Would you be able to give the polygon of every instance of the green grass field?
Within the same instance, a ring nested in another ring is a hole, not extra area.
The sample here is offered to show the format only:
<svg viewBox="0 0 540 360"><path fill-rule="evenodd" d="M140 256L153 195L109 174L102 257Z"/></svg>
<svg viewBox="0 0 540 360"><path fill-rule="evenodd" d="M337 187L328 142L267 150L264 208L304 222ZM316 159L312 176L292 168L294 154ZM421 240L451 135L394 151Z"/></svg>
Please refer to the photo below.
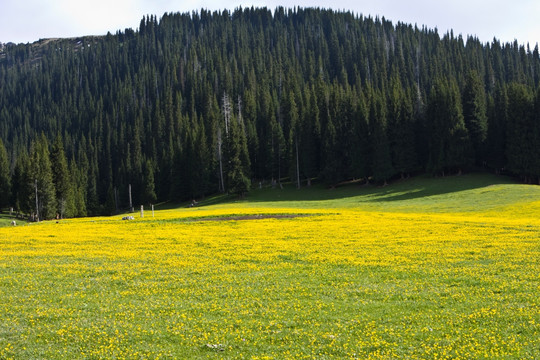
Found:
<svg viewBox="0 0 540 360"><path fill-rule="evenodd" d="M224 201L224 196L206 199L196 208L170 206L131 221L120 221L121 216L60 221L0 228L0 359L380 359L540 359L540 187L514 183L511 179L482 174L443 178L417 177L384 187L352 185L329 189L319 186L298 190L292 187L256 189L243 200Z"/></svg>

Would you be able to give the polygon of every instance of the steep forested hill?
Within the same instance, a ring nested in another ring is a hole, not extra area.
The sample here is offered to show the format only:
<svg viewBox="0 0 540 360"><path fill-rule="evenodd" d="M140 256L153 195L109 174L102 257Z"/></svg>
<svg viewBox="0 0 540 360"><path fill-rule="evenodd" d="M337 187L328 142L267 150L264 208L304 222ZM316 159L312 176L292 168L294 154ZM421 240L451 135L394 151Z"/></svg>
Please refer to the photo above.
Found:
<svg viewBox="0 0 540 360"><path fill-rule="evenodd" d="M316 176L331 184L354 178L380 182L417 172L454 173L476 166L512 172L527 181L537 181L540 174L540 61L538 49L495 41L490 44L400 23L320 9L250 9L230 11L165 14L160 20L152 16L143 18L137 31L130 29L103 37L45 40L32 44L3 46L0 52L0 166L1 207L11 205L28 214L35 208L37 187L40 217L69 216L114 212L115 208L128 206L128 188L131 183L134 204L195 198L217 191L244 192L252 181L278 181L286 177L302 185Z"/></svg>

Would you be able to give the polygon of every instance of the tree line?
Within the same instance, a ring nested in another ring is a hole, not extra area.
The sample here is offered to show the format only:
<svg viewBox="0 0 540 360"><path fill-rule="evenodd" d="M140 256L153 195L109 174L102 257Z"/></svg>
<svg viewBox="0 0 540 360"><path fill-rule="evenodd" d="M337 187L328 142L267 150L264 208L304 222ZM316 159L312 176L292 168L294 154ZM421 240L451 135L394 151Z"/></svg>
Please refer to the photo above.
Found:
<svg viewBox="0 0 540 360"><path fill-rule="evenodd" d="M6 44L0 51L0 207L11 206L23 213L39 212L41 218L110 214L129 205L128 188L132 188L133 204L194 199L217 191L244 194L254 181L280 182L287 179L298 186L309 185L315 177L331 185L353 179L382 184L391 179L426 172L441 176L479 167L513 174L528 182L540 181L540 58L538 48L494 41L484 44L474 37L455 36L452 32L441 35L436 30L338 11L308 8L280 9L258 8L164 14L159 20L154 16L143 17L137 30L128 29L101 37L83 37L75 39L41 40L33 44Z"/></svg>

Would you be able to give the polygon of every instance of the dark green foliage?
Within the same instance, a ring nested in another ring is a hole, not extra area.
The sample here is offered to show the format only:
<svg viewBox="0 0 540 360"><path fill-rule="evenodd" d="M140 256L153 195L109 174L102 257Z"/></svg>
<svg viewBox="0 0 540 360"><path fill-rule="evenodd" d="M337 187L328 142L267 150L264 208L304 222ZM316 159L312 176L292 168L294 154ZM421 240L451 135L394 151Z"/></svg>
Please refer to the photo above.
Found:
<svg viewBox="0 0 540 360"><path fill-rule="evenodd" d="M534 157L540 135L534 97L540 81L538 47L532 52L519 44L480 43L478 39L444 34L428 29L330 10L303 8L272 10L241 7L235 11L209 12L144 17L137 32L130 29L115 35L42 41L31 44L5 47L0 54L0 137L6 146L12 187L10 201L0 200L0 204L31 214L36 151L26 155L43 134L51 146L54 212L68 217L111 212L112 203L122 209L129 207L128 187L131 183L134 206L152 201L191 200L217 191L244 192L251 180L303 183L317 177L332 185L353 179L373 179L382 183L390 178L424 170L438 174L459 172L475 162L498 171L504 168L528 181L538 181L540 166ZM226 139L222 105L224 93L229 97L231 122L235 122L237 137ZM220 131L222 156L218 153Z"/></svg>
<svg viewBox="0 0 540 360"><path fill-rule="evenodd" d="M142 203L151 205L155 203L157 199L157 194L156 196L155 188L154 171L150 160L145 161L144 169L143 180L144 188L143 199Z"/></svg>
<svg viewBox="0 0 540 360"><path fill-rule="evenodd" d="M419 167L416 149L415 117L410 93L404 90L398 77L396 75L392 80L392 85L388 103L388 124L387 126L392 158L392 163L394 168L403 178L412 172L417 171Z"/></svg>
<svg viewBox="0 0 540 360"><path fill-rule="evenodd" d="M535 130L534 97L531 88L522 84L512 83L508 88L508 97L507 146L506 151L508 166L509 170L518 174L522 174L526 182L531 182L531 177L534 173L533 165L535 161L534 158L538 144L536 141Z"/></svg>
<svg viewBox="0 0 540 360"><path fill-rule="evenodd" d="M430 93L425 120L429 135L428 147L429 159L427 166L428 170L435 174L440 174L461 172L471 161L470 157L471 155L468 133L464 123L460 95L456 83L453 79L446 81L438 79L435 83Z"/></svg>
<svg viewBox="0 0 540 360"><path fill-rule="evenodd" d="M0 209L7 207L10 203L11 185L10 167L9 166L8 157L6 149L1 139L0 140Z"/></svg>
<svg viewBox="0 0 540 360"><path fill-rule="evenodd" d="M488 123L487 119L486 96L483 84L477 71L471 71L467 77L463 94L463 116L470 138L476 158L477 165L483 165L486 156L485 149L488 131Z"/></svg>
<svg viewBox="0 0 540 360"><path fill-rule="evenodd" d="M247 141L241 124L237 120L233 118L229 125L229 130L226 136L227 148L226 187L227 191L232 194L236 194L239 196L243 196L250 188L250 181L246 173L246 162L248 159L246 155L247 149Z"/></svg>
<svg viewBox="0 0 540 360"><path fill-rule="evenodd" d="M32 200L36 201L35 196L37 192L37 214L39 215L39 219L53 219L58 215L56 197L50 158L48 141L43 134L31 145L30 156L29 179L33 181L34 188L34 196Z"/></svg>
<svg viewBox="0 0 540 360"><path fill-rule="evenodd" d="M392 166L390 151L390 145L387 134L387 128L386 105L381 94L377 92L372 92L370 104L369 121L371 139L372 163L372 169L373 179L377 182L382 182L386 183L394 174L394 170Z"/></svg>
<svg viewBox="0 0 540 360"><path fill-rule="evenodd" d="M74 216L76 212L75 207L75 195L73 190L72 179L69 172L67 160L65 155L63 143L61 138L59 135L54 142L50 154L52 174L52 179L55 190L55 195L57 203L56 210L60 217L61 218Z"/></svg>
<svg viewBox="0 0 540 360"><path fill-rule="evenodd" d="M86 197L86 190L87 176L83 171L78 168L74 160L72 160L69 167L69 171L71 179L73 195L74 197L74 212L73 216L80 217L87 215Z"/></svg>
<svg viewBox="0 0 540 360"><path fill-rule="evenodd" d="M487 148L486 155L487 165L498 173L506 166L506 147L508 111L508 99L505 85L499 84L496 88L493 96L488 98L488 125Z"/></svg>
<svg viewBox="0 0 540 360"><path fill-rule="evenodd" d="M12 197L11 202L16 212L22 212L28 214L31 212L33 195L33 182L30 177L30 160L26 151L22 151L17 158L12 178Z"/></svg>
<svg viewBox="0 0 540 360"><path fill-rule="evenodd" d="M352 179L367 179L371 174L371 163L369 135L369 111L364 94L361 92L357 97L355 112L352 119L349 132L351 148L351 163L350 174Z"/></svg>

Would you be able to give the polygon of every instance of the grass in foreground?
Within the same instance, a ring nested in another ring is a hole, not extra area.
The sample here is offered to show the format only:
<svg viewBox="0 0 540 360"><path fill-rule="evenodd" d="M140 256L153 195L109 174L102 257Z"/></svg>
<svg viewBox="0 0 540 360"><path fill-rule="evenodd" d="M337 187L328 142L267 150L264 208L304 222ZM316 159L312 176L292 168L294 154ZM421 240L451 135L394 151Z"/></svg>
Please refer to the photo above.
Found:
<svg viewBox="0 0 540 360"><path fill-rule="evenodd" d="M538 187L495 183L488 177L475 175L447 180L446 193L436 189L441 183L428 179L417 179L378 189L337 189L348 196L333 196L320 189L302 201L267 201L273 190L256 191L250 201L190 209L168 209L132 222L120 221L119 217L71 220L0 229L0 359L123 358L178 358L323 359L327 358L390 359L401 358L540 359L540 201ZM313 216L194 222L198 219L263 214L300 214ZM425 197L413 195L425 190Z"/></svg>

